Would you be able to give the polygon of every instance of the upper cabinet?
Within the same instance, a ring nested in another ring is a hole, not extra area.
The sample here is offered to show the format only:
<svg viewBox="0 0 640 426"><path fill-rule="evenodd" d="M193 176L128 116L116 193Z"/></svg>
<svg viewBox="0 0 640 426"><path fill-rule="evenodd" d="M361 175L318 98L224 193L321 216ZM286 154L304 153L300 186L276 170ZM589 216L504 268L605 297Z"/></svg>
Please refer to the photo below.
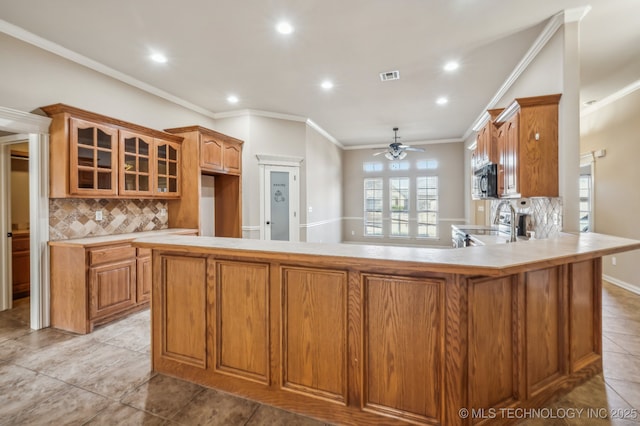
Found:
<svg viewBox="0 0 640 426"><path fill-rule="evenodd" d="M493 110L488 110L489 118L477 133L476 140L477 144L473 154L473 163L474 171L488 164L492 163L497 164L499 160L497 142L497 130L493 120L504 110L502 109L491 109Z"/></svg>
<svg viewBox="0 0 640 426"><path fill-rule="evenodd" d="M202 170L215 173L241 174L242 152L242 141L236 139L207 129L201 129L199 145L200 149L200 166Z"/></svg>
<svg viewBox="0 0 640 426"><path fill-rule="evenodd" d="M498 186L502 188L501 197L509 198L532 197L557 197L559 193L558 174L558 106L561 94L515 99L495 120L497 145L499 158L498 177L501 181Z"/></svg>
<svg viewBox="0 0 640 426"><path fill-rule="evenodd" d="M61 104L57 104L41 108L53 119L50 128L50 198L85 198L90 197L113 198L175 198L180 196L180 154L182 137L147 128Z"/></svg>

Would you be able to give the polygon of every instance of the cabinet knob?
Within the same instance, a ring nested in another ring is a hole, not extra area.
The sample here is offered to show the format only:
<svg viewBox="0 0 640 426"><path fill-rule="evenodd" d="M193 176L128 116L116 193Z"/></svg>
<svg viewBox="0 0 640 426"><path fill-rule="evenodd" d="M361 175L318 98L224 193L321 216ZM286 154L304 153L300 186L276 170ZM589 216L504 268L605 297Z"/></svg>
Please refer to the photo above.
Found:
<svg viewBox="0 0 640 426"><path fill-rule="evenodd" d="M266 224L269 225L272 223L269 221L267 221Z"/></svg>

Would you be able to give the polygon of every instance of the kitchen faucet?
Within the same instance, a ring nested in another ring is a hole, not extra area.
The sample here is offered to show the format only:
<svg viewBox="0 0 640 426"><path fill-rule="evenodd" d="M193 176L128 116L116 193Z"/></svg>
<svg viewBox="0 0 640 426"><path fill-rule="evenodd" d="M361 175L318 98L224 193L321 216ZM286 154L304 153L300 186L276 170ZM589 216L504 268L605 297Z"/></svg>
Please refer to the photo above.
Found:
<svg viewBox="0 0 640 426"><path fill-rule="evenodd" d="M502 200L499 204L496 210L494 221L494 224L500 224L500 213L502 208L505 204L509 206L510 212L510 238L508 242L517 242L516 233L517 235L516 226L516 213L514 208L511 204L509 200Z"/></svg>

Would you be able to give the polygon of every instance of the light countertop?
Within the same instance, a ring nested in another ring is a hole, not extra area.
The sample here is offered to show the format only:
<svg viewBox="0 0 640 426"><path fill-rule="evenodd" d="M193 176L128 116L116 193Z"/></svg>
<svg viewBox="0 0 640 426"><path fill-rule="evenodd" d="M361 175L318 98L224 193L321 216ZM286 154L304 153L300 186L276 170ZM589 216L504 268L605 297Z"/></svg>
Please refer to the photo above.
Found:
<svg viewBox="0 0 640 426"><path fill-rule="evenodd" d="M108 235L88 237L84 238L52 241L48 242L50 246L80 246L89 247L113 243L129 242L141 238L155 237L158 238L165 238L170 235L181 234L190 234L197 233L198 229L172 228L160 230Z"/></svg>
<svg viewBox="0 0 640 426"><path fill-rule="evenodd" d="M496 244L455 249L387 246L269 241L246 239L202 237L171 235L160 238L140 238L134 241L134 246L155 249L223 255L227 254L249 255L258 258L262 252L272 257L307 256L322 256L339 264L344 264L351 260L364 260L399 267L401 263L421 264L428 270L466 274L499 275L530 268L532 264L554 265L583 260L640 248L640 241L600 234L587 233L578 235L563 234L556 238L525 241L506 244Z"/></svg>

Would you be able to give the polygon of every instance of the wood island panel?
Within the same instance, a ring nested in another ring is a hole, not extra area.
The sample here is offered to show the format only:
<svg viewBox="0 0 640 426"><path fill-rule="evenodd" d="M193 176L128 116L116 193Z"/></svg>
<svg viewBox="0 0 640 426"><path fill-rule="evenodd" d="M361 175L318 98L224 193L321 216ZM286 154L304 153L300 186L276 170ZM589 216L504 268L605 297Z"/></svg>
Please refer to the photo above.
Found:
<svg viewBox="0 0 640 426"><path fill-rule="evenodd" d="M225 262L215 262L216 275L215 289L216 322L215 326L216 344L216 355L215 366L217 372L231 374L268 384L270 379L269 372L269 265L246 262Z"/></svg>
<svg viewBox="0 0 640 426"><path fill-rule="evenodd" d="M346 304L347 272L302 268L282 267L283 315L283 388L319 397L346 404L347 398L346 364L347 334L347 313Z"/></svg>
<svg viewBox="0 0 640 426"><path fill-rule="evenodd" d="M470 407L477 409L491 407L508 406L518 398L518 367L516 347L517 347L516 318L518 306L517 301L517 275L498 278L472 279L469 285L469 385ZM493 333L486 333L490 329Z"/></svg>
<svg viewBox="0 0 640 426"><path fill-rule="evenodd" d="M160 292L161 297L160 306L162 313L162 322L164 329L161 335L161 349L162 357L202 368L206 367L207 352L206 341L207 314L206 303L206 293L207 259L200 257L165 256L162 260L162 276Z"/></svg>
<svg viewBox="0 0 640 426"><path fill-rule="evenodd" d="M364 407L368 410L424 422L441 422L441 415L443 370L444 365L443 354L444 323L443 310L444 282L440 280L423 280L386 276L364 275L364 342L365 360Z"/></svg>
<svg viewBox="0 0 640 426"><path fill-rule="evenodd" d="M556 379L560 377L564 368L563 314L562 273L561 267L554 267L540 270L532 271L525 274L525 299L527 304L525 317L526 327L526 340L531 343L527 348L527 380L528 394L532 396Z"/></svg>
<svg viewBox="0 0 640 426"><path fill-rule="evenodd" d="M136 247L153 249L152 357L154 371L188 380L332 423L348 425L430 425L513 424L517 418L472 419L459 417L460 409L537 408L601 372L601 255L640 248L640 242L605 236L562 237L557 240L438 251L352 245L320 245L206 237L167 237L133 242ZM169 358L159 342L164 338L175 353ZM164 269L169 261L174 269L170 274ZM165 306L170 304L172 315L167 315ZM188 338L183 333L190 326Z"/></svg>

